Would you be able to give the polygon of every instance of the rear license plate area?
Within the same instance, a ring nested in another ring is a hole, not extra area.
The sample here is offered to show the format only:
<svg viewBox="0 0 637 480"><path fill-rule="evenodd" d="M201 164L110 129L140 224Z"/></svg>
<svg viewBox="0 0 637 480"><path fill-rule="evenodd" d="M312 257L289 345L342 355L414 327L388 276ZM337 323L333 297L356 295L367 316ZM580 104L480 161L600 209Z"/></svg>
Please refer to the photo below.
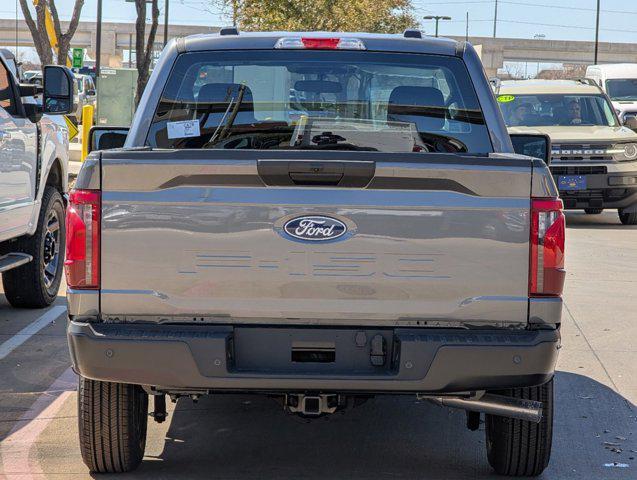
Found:
<svg viewBox="0 0 637 480"><path fill-rule="evenodd" d="M363 330L324 328L285 328L239 327L234 329L233 342L233 369L237 372L247 372L276 375L297 374L322 374L363 375L386 374L393 370L395 351L394 333L392 329L369 329Z"/></svg>
<svg viewBox="0 0 637 480"><path fill-rule="evenodd" d="M292 343L291 350L291 361L294 363L334 363L336 358L336 348L334 342L319 342L297 341Z"/></svg>
<svg viewBox="0 0 637 480"><path fill-rule="evenodd" d="M558 189L562 191L570 191L585 190L587 187L587 183L586 176L580 175L568 175L564 176L558 176Z"/></svg>

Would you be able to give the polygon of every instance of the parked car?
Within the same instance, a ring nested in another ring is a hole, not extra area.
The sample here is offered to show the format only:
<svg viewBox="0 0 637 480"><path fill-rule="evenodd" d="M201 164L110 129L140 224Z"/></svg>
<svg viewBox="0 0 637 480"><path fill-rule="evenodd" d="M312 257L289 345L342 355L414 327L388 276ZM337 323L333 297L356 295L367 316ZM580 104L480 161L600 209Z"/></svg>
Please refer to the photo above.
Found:
<svg viewBox="0 0 637 480"><path fill-rule="evenodd" d="M83 115L83 106L90 105L96 108L96 100L97 98L95 85L91 76L79 74L75 74L75 79L77 86L77 97L75 102L77 107L73 115L79 125L82 121Z"/></svg>
<svg viewBox="0 0 637 480"><path fill-rule="evenodd" d="M616 114L610 101L599 86L585 81L557 80L525 80L521 81L503 81L496 95L510 133L542 133L550 136L552 143L551 170L566 209L582 209L589 214L599 214L605 209L617 209L622 223L628 225L637 225L637 133L622 125Z"/></svg>
<svg viewBox="0 0 637 480"><path fill-rule="evenodd" d="M43 82L43 78L41 69L36 71L35 70L33 71L26 71L24 74L24 79L25 83L33 84L35 85L42 86Z"/></svg>
<svg viewBox="0 0 637 480"><path fill-rule="evenodd" d="M37 76L41 76L41 70L26 70L28 71L24 71L22 77L22 81L26 83L30 83L30 79Z"/></svg>
<svg viewBox="0 0 637 480"><path fill-rule="evenodd" d="M598 84L603 91L609 96L620 120L624 123L630 118L635 119L631 128L637 131L637 64L633 63L627 63L625 64L604 64L587 66L586 77Z"/></svg>
<svg viewBox="0 0 637 480"><path fill-rule="evenodd" d="M289 412L309 417L332 414L376 394L402 394L467 411L468 428L476 430L484 413L488 462L502 475L540 475L550 460L553 417L553 375L559 347L564 267L564 217L557 189L544 160L516 154L476 52L469 43L426 37L410 29L403 35L336 33L240 33L232 27L214 35L199 35L170 42L160 57L129 129L93 129L93 148L126 137L124 148L92 152L86 159L69 199L66 272L69 316L68 337L74 369L79 375L79 436L82 458L92 472L120 472L135 469L144 455L149 397L153 399L153 419L166 419L165 399L228 392L265 394L277 397ZM528 135L527 139L546 142L546 137Z"/></svg>
<svg viewBox="0 0 637 480"><path fill-rule="evenodd" d="M32 98L41 91L37 86L21 83L7 66L4 59L0 57L0 269L6 298L13 306L34 308L47 306L56 298L62 276L64 258L65 226L64 220L68 173L68 132L53 121L51 116L69 113L73 108L73 81L71 71L63 67L47 66L44 71L44 108Z"/></svg>

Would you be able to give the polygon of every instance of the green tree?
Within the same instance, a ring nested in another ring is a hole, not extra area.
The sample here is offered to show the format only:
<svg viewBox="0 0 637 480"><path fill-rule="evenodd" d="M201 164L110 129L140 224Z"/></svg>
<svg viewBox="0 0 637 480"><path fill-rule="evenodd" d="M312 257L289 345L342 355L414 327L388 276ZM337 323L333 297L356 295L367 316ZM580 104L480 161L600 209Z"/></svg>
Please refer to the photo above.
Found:
<svg viewBox="0 0 637 480"><path fill-rule="evenodd" d="M217 0L212 3L220 4L230 13L238 26L243 30L262 31L274 30L295 31L365 31L383 33L397 33L417 25L411 0L245 0Z"/></svg>

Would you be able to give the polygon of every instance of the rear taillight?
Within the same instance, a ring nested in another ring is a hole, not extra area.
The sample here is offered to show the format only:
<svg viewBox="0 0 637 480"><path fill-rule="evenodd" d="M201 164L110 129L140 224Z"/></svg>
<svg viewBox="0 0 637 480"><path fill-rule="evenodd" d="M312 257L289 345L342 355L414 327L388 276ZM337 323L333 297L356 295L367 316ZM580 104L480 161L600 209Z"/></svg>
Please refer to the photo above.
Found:
<svg viewBox="0 0 637 480"><path fill-rule="evenodd" d="M529 291L530 296L558 296L562 294L565 277L564 262L565 232L565 220L562 201L558 199L532 199L531 220Z"/></svg>
<svg viewBox="0 0 637 480"><path fill-rule="evenodd" d="M66 279L68 287L78 289L94 289L99 288L100 273L99 269L100 261L100 227L101 195L99 191L93 190L71 190L69 198L69 203L66 215L66 254L65 265Z"/></svg>

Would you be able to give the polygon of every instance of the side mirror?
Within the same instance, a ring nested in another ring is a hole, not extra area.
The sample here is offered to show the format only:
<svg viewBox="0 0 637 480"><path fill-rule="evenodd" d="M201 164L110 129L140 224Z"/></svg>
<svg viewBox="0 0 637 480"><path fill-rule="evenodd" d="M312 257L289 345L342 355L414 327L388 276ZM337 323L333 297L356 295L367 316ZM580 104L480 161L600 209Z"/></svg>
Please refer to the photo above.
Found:
<svg viewBox="0 0 637 480"><path fill-rule="evenodd" d="M548 165L550 164L551 156L551 141L549 136L541 134L510 134L515 153L541 159Z"/></svg>
<svg viewBox="0 0 637 480"><path fill-rule="evenodd" d="M67 114L75 111L74 99L77 93L73 74L69 68L65 67L48 65L44 67L43 80L43 112L48 114L57 115Z"/></svg>
<svg viewBox="0 0 637 480"><path fill-rule="evenodd" d="M631 115L626 117L625 116L623 124L627 127L634 131L637 131L637 117L633 115Z"/></svg>
<svg viewBox="0 0 637 480"><path fill-rule="evenodd" d="M109 150L123 147L129 131L129 127L93 126L89 132L89 152L97 150Z"/></svg>
<svg viewBox="0 0 637 480"><path fill-rule="evenodd" d="M92 96L96 95L96 91L94 89L91 89L87 90L86 94L90 96Z"/></svg>

